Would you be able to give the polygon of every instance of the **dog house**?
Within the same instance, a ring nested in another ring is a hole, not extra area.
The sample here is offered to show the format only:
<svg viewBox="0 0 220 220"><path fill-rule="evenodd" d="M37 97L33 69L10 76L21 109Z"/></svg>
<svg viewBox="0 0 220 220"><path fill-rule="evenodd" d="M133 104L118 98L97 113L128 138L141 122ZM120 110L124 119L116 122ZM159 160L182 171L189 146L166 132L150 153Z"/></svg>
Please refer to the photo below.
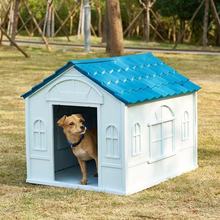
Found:
<svg viewBox="0 0 220 220"><path fill-rule="evenodd" d="M173 177L197 168L197 91L201 88L151 54L151 53L108 58L102 58L87 60L72 60L26 93L22 95L25 100L26 118L26 147L27 169L27 182L37 184L84 189L122 194L131 194L152 186ZM57 126L56 121L65 114L68 115L80 112L86 120L87 128L97 128L98 152L98 178L92 177L95 167L93 161L88 162L88 185L80 185L81 174L79 166L75 157L71 152L70 148L61 128Z"/></svg>

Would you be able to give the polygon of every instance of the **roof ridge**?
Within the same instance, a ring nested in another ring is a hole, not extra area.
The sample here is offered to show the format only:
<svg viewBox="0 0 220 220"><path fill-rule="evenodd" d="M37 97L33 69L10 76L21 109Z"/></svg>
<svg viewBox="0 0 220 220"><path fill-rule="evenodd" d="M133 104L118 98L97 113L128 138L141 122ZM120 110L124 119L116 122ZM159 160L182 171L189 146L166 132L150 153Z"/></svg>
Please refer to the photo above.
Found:
<svg viewBox="0 0 220 220"><path fill-rule="evenodd" d="M118 59L131 57L136 56L140 56L149 55L153 56L152 52L149 52L145 53L140 53L133 55L135 54L129 54L122 56L106 57L102 57L89 59L77 60L70 60L68 61L75 65L78 64L84 64L97 63L104 62L117 61Z"/></svg>
<svg viewBox="0 0 220 220"><path fill-rule="evenodd" d="M99 57L98 59L86 60L82 61L72 60L68 61L74 65L83 64L99 63L107 62L112 61L114 60L110 59L106 59L105 61L103 57L103 60L99 60Z"/></svg>

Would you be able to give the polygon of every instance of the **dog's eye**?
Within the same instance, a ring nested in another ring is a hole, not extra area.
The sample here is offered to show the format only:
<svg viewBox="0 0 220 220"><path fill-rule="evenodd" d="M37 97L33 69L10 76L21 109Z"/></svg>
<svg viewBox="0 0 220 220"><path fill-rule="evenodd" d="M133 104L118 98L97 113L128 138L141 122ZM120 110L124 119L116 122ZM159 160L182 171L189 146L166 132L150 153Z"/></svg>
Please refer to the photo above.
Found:
<svg viewBox="0 0 220 220"><path fill-rule="evenodd" d="M80 118L80 123L84 123L85 121L81 119Z"/></svg>
<svg viewBox="0 0 220 220"><path fill-rule="evenodd" d="M68 124L70 125L74 125L74 123L72 122L70 123Z"/></svg>

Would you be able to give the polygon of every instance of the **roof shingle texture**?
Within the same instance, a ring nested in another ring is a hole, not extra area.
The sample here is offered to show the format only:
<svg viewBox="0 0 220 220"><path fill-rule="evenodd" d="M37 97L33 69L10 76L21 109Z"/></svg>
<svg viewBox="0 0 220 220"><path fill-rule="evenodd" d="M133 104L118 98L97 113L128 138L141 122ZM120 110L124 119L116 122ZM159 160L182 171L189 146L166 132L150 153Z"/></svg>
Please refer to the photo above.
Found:
<svg viewBox="0 0 220 220"><path fill-rule="evenodd" d="M171 96L175 96L196 91L201 88L166 64L154 56L150 53L146 54L140 54L117 57L109 58L103 58L85 61L71 61L77 70L90 78L123 102L127 104L132 104Z"/></svg>
<svg viewBox="0 0 220 220"><path fill-rule="evenodd" d="M106 90L118 99L127 104L132 104L168 97L176 96L194 92L200 89L200 87L189 80L189 79L182 75L159 59L154 56L150 53L145 54L139 54L108 58L102 58L87 60L79 60L81 61L74 60L70 61L67 65L57 71L42 82L34 87L22 96L25 98L37 90L62 73L66 69L72 66L84 75L86 76Z"/></svg>

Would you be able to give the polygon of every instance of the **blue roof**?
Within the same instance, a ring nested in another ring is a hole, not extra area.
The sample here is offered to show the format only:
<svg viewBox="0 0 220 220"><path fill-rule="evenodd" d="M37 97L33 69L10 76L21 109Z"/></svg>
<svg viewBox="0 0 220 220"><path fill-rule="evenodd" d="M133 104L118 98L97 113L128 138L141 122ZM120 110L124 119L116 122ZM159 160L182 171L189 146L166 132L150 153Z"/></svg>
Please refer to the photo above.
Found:
<svg viewBox="0 0 220 220"><path fill-rule="evenodd" d="M194 92L199 90L201 87L195 84L159 59L150 53L131 55L117 57L92 59L88 60L71 60L64 66L35 86L29 91L21 96L25 98L29 96L54 79L72 66L81 73L89 78L125 104L132 104L168 97L176 96Z"/></svg>

